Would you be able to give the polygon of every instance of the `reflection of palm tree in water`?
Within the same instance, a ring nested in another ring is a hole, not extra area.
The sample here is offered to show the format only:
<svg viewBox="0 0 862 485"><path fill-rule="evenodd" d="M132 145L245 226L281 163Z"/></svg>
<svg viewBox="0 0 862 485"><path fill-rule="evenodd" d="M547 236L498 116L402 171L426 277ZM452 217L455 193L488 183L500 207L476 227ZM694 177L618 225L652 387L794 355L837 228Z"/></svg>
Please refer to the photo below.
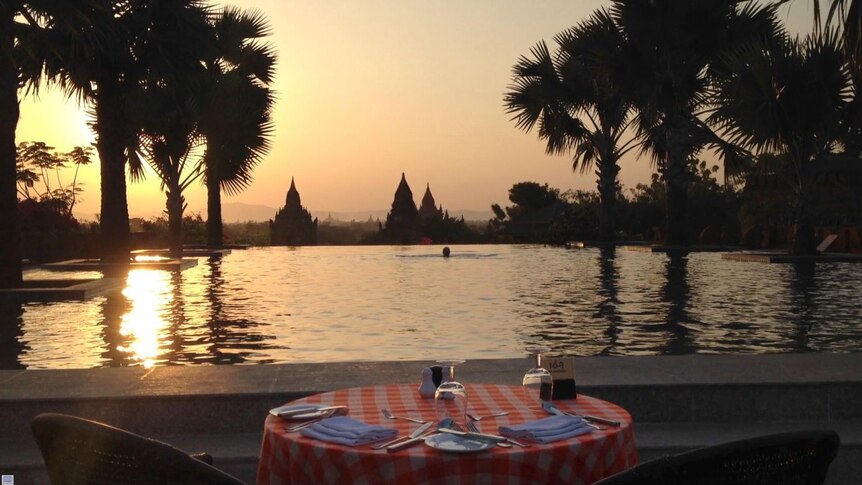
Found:
<svg viewBox="0 0 862 485"><path fill-rule="evenodd" d="M223 303L221 297L221 291L224 284L224 279L221 268L222 256L214 256L209 258L207 264L210 270L208 277L209 283L206 290L206 296L210 303L210 313L209 322L214 322L221 321L223 314Z"/></svg>
<svg viewBox="0 0 862 485"><path fill-rule="evenodd" d="M21 304L17 302L0 301L0 369L22 369L26 367L20 361L26 347L23 341L23 321L22 317L23 313L23 308Z"/></svg>
<svg viewBox="0 0 862 485"><path fill-rule="evenodd" d="M225 282L221 267L223 260L221 256L212 256L208 261L209 274L207 275L206 296L210 304L210 310L207 322L209 333L209 350L211 362L217 364L238 364L248 361L248 356L259 350L272 347L263 343L275 337L262 335L258 332L248 331L257 329L261 326L256 322L243 319L227 319L224 314L223 289ZM272 363L274 358L256 361L262 363Z"/></svg>
<svg viewBox="0 0 862 485"><path fill-rule="evenodd" d="M619 273L615 262L616 248L612 246L605 246L600 249L599 263L600 271L598 278L598 293L601 299L598 306L598 310L593 317L606 319L608 323L605 333L608 338L608 345L600 354L608 354L612 352L617 342L623 320L618 311Z"/></svg>
<svg viewBox="0 0 862 485"><path fill-rule="evenodd" d="M811 315L816 314L816 301L814 297L816 293L815 262L801 262L793 265L793 273L790 280L791 300L791 312L796 317L793 322L795 327L792 337L793 345L793 351L802 352L811 350L809 336L814 320Z"/></svg>
<svg viewBox="0 0 862 485"><path fill-rule="evenodd" d="M690 294L690 287L687 280L687 257L688 253L684 252L669 253L666 265L666 280L661 292L662 300L668 304L668 308L666 320L664 327L669 333L667 341L664 347L659 350L661 354L687 354L695 352L689 330L686 325L691 321L687 310Z"/></svg>
<svg viewBox="0 0 862 485"><path fill-rule="evenodd" d="M225 321L223 314L223 303L221 297L221 293L224 282L221 266L222 262L222 256L213 256L208 259L207 264L209 271L207 277L206 296L210 304L210 311L207 323L210 343L208 347L212 363L231 364L241 363L245 361L242 353L224 353L223 349L229 346L231 341L237 339L232 334L231 328L235 322Z"/></svg>
<svg viewBox="0 0 862 485"><path fill-rule="evenodd" d="M120 291L115 291L107 294L102 302L100 306L102 317L102 337L105 344L105 349L101 356L107 360L107 366L112 367L128 366L128 354L119 350L129 339L121 334L122 319L123 315L127 313L131 306L128 300Z"/></svg>

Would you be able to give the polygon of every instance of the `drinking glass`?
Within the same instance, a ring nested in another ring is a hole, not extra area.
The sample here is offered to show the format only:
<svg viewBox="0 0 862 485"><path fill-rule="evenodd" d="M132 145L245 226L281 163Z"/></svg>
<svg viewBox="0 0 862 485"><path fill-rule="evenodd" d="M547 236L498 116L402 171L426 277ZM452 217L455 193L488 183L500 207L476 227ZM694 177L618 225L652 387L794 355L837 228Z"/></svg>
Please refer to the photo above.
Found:
<svg viewBox="0 0 862 485"><path fill-rule="evenodd" d="M465 387L461 384L455 381L455 367L466 362L463 360L443 360L437 361L443 368L443 381L435 392L435 409L438 420L450 418L458 425L462 427L466 425L466 417L468 397Z"/></svg>
<svg viewBox="0 0 862 485"><path fill-rule="evenodd" d="M542 363L541 358L542 354L550 350L549 348L541 346L533 346L526 349L536 360L536 366L525 373L522 383L525 397L528 402L532 402L541 406L541 402L551 401L553 392L553 379L551 373L542 367Z"/></svg>

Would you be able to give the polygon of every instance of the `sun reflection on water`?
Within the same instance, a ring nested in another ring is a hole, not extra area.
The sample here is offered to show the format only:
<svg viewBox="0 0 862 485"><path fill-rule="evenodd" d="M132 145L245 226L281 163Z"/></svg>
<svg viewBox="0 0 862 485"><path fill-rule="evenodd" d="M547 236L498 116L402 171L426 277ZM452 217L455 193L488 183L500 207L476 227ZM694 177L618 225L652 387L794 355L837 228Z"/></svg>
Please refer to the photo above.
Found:
<svg viewBox="0 0 862 485"><path fill-rule="evenodd" d="M122 292L131 306L130 310L121 317L120 334L128 339L126 344L117 346L118 351L130 354L130 360L139 361L144 367L149 368L156 364L163 348L170 345L168 326L168 310L173 298L170 272L156 270L136 269L129 272L126 286Z"/></svg>

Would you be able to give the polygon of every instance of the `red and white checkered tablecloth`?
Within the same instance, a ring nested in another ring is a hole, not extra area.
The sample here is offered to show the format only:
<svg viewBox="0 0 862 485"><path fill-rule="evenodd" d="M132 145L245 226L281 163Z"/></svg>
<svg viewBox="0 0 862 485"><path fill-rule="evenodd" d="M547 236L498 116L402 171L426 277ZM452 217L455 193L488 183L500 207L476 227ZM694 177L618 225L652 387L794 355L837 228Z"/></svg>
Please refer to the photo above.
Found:
<svg viewBox="0 0 862 485"><path fill-rule="evenodd" d="M284 431L288 421L272 416L266 419L257 479L258 484L370 484L397 483L438 484L483 483L588 484L633 466L638 462L630 414L615 404L580 394L576 400L554 401L561 409L619 420L623 425L549 444L506 448L496 447L484 452L465 454L444 453L422 444L394 453L384 450L372 450L370 446L350 447L323 442ZM311 396L294 402L347 405L351 417L368 423L397 428L401 437L419 426L405 420L386 420L379 411L387 407L393 414L427 420L435 420L434 400L419 397L416 385L386 385L340 390ZM508 410L509 416L489 418L477 423L482 431L496 434L498 426L523 423L548 416L537 405L525 403L522 389L517 386L466 383L470 413L481 415Z"/></svg>

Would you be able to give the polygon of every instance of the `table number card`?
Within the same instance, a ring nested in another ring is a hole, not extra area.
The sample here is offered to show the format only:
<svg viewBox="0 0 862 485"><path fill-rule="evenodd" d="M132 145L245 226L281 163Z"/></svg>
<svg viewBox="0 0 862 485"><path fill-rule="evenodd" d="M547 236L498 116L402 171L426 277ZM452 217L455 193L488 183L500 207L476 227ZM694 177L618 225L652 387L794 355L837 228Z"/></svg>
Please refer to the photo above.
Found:
<svg viewBox="0 0 862 485"><path fill-rule="evenodd" d="M554 384L552 397L554 400L561 399L574 399L577 397L576 390L574 357L542 357L542 366L548 370L552 375Z"/></svg>

